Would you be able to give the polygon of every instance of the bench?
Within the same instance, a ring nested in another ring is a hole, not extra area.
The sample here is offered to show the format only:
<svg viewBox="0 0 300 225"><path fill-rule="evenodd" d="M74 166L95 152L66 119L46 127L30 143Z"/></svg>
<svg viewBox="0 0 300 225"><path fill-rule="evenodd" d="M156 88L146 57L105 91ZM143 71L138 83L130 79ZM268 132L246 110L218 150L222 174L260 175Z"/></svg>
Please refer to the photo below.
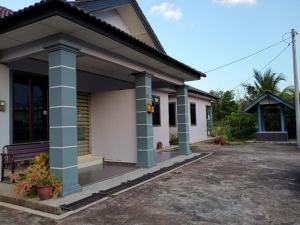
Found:
<svg viewBox="0 0 300 225"><path fill-rule="evenodd" d="M33 143L15 144L11 145L7 145L3 147L3 150L1 154L2 161L1 170L1 183L4 179L4 170L10 168L13 175L16 165L17 162L25 161L28 161L32 159L36 156L40 154L45 152L48 153L49 151L49 142L35 142Z"/></svg>

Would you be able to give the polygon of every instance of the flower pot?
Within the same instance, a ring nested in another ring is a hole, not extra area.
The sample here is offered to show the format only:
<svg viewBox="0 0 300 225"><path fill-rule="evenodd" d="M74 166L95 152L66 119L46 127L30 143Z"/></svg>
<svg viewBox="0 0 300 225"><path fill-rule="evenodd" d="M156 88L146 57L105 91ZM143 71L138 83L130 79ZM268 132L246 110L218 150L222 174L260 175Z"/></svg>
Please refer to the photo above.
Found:
<svg viewBox="0 0 300 225"><path fill-rule="evenodd" d="M51 198L52 196L52 186L48 185L50 186L37 186L37 192L40 199L41 200L47 200Z"/></svg>

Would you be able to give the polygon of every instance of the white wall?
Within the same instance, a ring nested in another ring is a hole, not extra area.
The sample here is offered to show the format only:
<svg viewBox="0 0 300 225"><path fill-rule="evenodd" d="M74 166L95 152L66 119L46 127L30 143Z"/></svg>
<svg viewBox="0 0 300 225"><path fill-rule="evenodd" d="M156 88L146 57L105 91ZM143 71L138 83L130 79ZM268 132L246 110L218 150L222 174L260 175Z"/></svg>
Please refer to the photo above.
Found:
<svg viewBox="0 0 300 225"><path fill-rule="evenodd" d="M10 97L9 99L10 91L10 78L9 69L7 66L0 64L0 100L4 100L6 103L6 111L4 112L0 112L0 131L1 129L0 138L0 149L2 153L2 147L5 145L10 144ZM0 166L1 164L1 159L0 161Z"/></svg>
<svg viewBox="0 0 300 225"><path fill-rule="evenodd" d="M107 160L125 162L136 163L137 157L136 130L136 118L135 95L135 90L133 89L127 90L106 92L96 93L91 96L91 140L92 154L102 156Z"/></svg>
<svg viewBox="0 0 300 225"><path fill-rule="evenodd" d="M207 132L206 110L206 106L211 104L209 100L189 96L189 103L196 103L196 126L192 126L189 118L190 128L190 143L194 143L208 139ZM170 127L169 129L170 135L173 134L177 134L177 127ZM170 97L169 102L176 102L176 98L171 98Z"/></svg>
<svg viewBox="0 0 300 225"><path fill-rule="evenodd" d="M119 15L116 10L109 10L111 11L107 11L96 13L96 16L102 20L130 34L132 34L131 33L121 17Z"/></svg>
<svg viewBox="0 0 300 225"><path fill-rule="evenodd" d="M153 126L153 145L155 150L157 146L157 142L162 142L164 147L169 146L169 123L168 104L169 100L168 99L168 94L163 92L153 90L153 95L161 97L160 98L160 108L161 126Z"/></svg>
<svg viewBox="0 0 300 225"><path fill-rule="evenodd" d="M210 103L210 102L202 99L189 96L189 103L196 103L196 126L192 126L190 123L190 142L193 143L205 140L208 138L207 135L207 130L206 111L206 106L211 104Z"/></svg>

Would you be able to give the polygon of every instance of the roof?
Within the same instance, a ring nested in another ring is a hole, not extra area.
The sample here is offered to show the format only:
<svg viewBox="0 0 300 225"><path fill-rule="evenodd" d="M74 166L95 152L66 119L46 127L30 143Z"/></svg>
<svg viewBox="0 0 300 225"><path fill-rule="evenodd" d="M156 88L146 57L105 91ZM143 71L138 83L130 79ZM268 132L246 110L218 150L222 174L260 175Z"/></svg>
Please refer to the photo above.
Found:
<svg viewBox="0 0 300 225"><path fill-rule="evenodd" d="M194 94L204 96L210 98L214 100L218 100L219 98L209 93L196 88L192 87L188 85L187 84L188 90L189 92Z"/></svg>
<svg viewBox="0 0 300 225"><path fill-rule="evenodd" d="M269 98L270 101L271 99L279 104L281 104L293 110L294 110L294 105L291 104L285 100L274 94L268 91L267 91L258 97L252 102L242 111L246 112L250 112L249 113L256 111L257 107L256 109L257 104L258 104L266 98Z"/></svg>
<svg viewBox="0 0 300 225"><path fill-rule="evenodd" d="M80 8L93 14L92 11L94 11L96 7L97 10L102 10L126 4L130 4L135 11L140 20L151 38L158 50L159 50L164 53L165 53L165 51L163 47L152 28L144 14L136 0L82 0L78 1L78 0L72 3L74 4Z"/></svg>
<svg viewBox="0 0 300 225"><path fill-rule="evenodd" d="M197 79L207 76L205 74L175 59L152 47L121 30L97 18L91 14L69 3L62 0L45 0L18 11L1 19L0 20L0 34L5 33L50 17L57 15L88 28L100 34L110 38L150 57L184 72L190 74Z"/></svg>
<svg viewBox="0 0 300 225"><path fill-rule="evenodd" d="M13 14L13 11L4 7L0 6L0 18L3 18L12 14Z"/></svg>

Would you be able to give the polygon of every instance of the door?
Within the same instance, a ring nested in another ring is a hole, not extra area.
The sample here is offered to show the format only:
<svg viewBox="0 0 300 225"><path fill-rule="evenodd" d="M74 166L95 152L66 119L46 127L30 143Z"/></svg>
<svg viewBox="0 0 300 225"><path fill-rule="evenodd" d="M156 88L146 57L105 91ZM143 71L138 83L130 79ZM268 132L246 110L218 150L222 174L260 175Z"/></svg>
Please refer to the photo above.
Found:
<svg viewBox="0 0 300 225"><path fill-rule="evenodd" d="M77 98L77 119L78 139L78 155L83 155L90 154L90 95L82 93L78 93Z"/></svg>
<svg viewBox="0 0 300 225"><path fill-rule="evenodd" d="M206 112L207 128L207 136L212 136L213 128L213 117L212 110L212 106L206 106Z"/></svg>
<svg viewBox="0 0 300 225"><path fill-rule="evenodd" d="M31 75L20 73L14 73L13 78L13 143L20 143L33 142L44 141L48 140L48 96L48 81L46 77Z"/></svg>

